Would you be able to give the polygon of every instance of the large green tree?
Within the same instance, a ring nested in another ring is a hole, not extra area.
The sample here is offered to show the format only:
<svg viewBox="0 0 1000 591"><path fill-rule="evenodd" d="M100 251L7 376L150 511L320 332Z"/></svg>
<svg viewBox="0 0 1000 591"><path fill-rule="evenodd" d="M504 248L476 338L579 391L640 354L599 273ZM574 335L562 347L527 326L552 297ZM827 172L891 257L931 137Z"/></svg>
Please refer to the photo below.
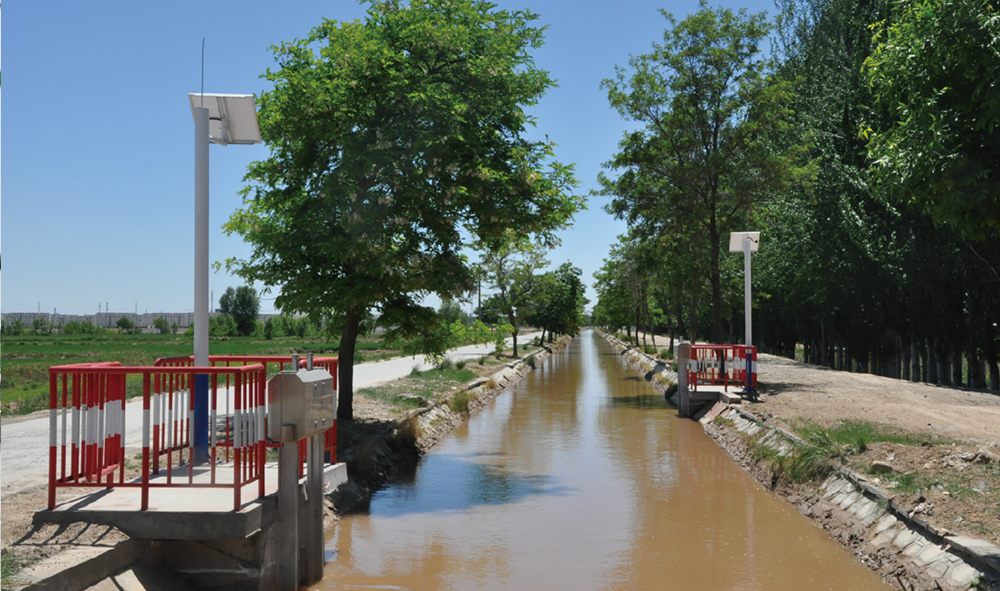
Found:
<svg viewBox="0 0 1000 591"><path fill-rule="evenodd" d="M583 310L588 301L585 295L585 287L580 278L583 272L569 262L565 262L556 269L543 274L538 278L536 292L527 321L543 330L542 339L548 331L550 340L556 334L578 334L583 320Z"/></svg>
<svg viewBox="0 0 1000 591"><path fill-rule="evenodd" d="M720 269L720 254L726 233L745 220L751 205L784 189L794 180L810 172L796 164L799 153L795 145L778 151L767 137L788 127L792 83L768 76L775 64L764 56L760 46L771 29L763 13L753 15L724 8L711 9L703 1L700 10L678 23L668 12L661 11L669 24L662 44L654 44L652 52L631 58L629 68L616 67L616 76L603 82L612 106L626 119L642 124L642 128L625 134L614 157L606 166L619 174L615 179L601 175L602 192L613 197L607 210L633 224L656 224L685 230L684 238L708 237L704 244L709 264L706 274L711 285L714 341L723 341L723 287Z"/></svg>
<svg viewBox="0 0 1000 591"><path fill-rule="evenodd" d="M236 288L228 287L219 300L221 314L229 315L235 323L237 333L242 336L248 336L253 334L256 328L260 305L259 297L254 289L247 284Z"/></svg>
<svg viewBox="0 0 1000 591"><path fill-rule="evenodd" d="M905 0L897 4L897 14L873 25L878 43L864 64L879 117L871 118L863 129L880 192L898 203L910 205L975 241L995 240L1000 233L1000 31L1000 12L991 0Z"/></svg>
<svg viewBox="0 0 1000 591"><path fill-rule="evenodd" d="M544 257L545 247L533 242L517 232L512 230L507 232L504 239L492 248L487 247L481 256L479 266L483 271L485 280L489 287L496 290L495 301L501 314L513 328L513 355L517 358L517 339L520 323L532 314L532 309L539 295L540 282L536 272L548 265Z"/></svg>
<svg viewBox="0 0 1000 591"><path fill-rule="evenodd" d="M568 223L583 199L571 195L572 169L553 161L552 144L523 137L531 118L525 113L553 83L547 72L536 67L530 52L542 45L543 29L531 25L537 16L529 12L500 10L488 2L472 0L428 0L420 2L372 2L364 21L344 22L325 20L306 37L272 48L279 67L264 74L275 87L260 97L259 119L262 137L270 149L270 157L249 166L243 204L226 225L227 232L240 235L253 247L249 259L228 261L238 275L281 290L274 304L284 311L321 314L340 331L339 418L352 419L354 349L358 335L381 324L389 338L435 330L439 324L434 309L420 305L423 295L457 296L473 287L471 269L460 252L463 229L475 240L493 245L509 227L525 234L547 236Z"/></svg>

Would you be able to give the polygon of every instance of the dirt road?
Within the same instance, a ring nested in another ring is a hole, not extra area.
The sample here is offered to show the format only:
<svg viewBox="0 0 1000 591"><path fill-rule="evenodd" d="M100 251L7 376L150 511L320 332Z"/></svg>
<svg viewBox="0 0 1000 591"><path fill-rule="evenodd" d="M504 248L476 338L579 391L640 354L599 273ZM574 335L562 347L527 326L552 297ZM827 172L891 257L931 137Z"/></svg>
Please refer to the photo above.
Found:
<svg viewBox="0 0 1000 591"><path fill-rule="evenodd" d="M850 373L802 363L782 357L761 354L759 358L759 379L762 404L748 406L748 410L760 415L768 413L785 422L806 419L828 426L840 420L857 420L884 424L915 432L921 432L946 438L974 442L1000 441L1000 395L911 382L867 374Z"/></svg>

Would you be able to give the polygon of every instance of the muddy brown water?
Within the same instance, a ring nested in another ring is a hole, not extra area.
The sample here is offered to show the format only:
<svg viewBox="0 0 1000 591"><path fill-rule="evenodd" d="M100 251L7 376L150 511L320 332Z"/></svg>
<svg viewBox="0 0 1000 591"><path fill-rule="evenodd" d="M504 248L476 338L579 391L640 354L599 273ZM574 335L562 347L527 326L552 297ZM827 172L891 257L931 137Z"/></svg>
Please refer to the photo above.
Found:
<svg viewBox="0 0 1000 591"><path fill-rule="evenodd" d="M594 332L587 331L435 446L421 461L412 477L376 493L366 511L344 517L327 535L328 560L324 580L312 588L330 590L546 589L853 590L889 589L877 576L852 558L849 552L782 500L766 492L738 466L692 421L684 420Z"/></svg>

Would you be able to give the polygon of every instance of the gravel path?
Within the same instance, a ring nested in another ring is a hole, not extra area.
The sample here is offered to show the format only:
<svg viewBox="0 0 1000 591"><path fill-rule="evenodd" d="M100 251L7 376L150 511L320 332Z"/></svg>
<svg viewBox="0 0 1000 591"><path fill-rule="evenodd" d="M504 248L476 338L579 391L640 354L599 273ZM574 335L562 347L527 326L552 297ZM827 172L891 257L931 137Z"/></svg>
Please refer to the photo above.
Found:
<svg viewBox="0 0 1000 591"><path fill-rule="evenodd" d="M989 392L968 390L911 382L867 374L850 373L802 363L782 357L761 354L759 358L759 379L762 404L748 405L747 409L759 415L769 413L785 422L803 418L828 426L840 420L868 421L959 440L983 442L1000 441L1000 396Z"/></svg>
<svg viewBox="0 0 1000 591"><path fill-rule="evenodd" d="M49 422L47 410L22 417L4 417L0 450L0 496L6 497L35 486L47 483ZM409 375L415 366L424 371L432 366L423 362L423 356L397 358L379 362L356 365L354 369L354 388L357 389ZM140 397L126 404L126 447L131 450L141 450L142 432L142 402ZM492 351L493 345L479 345L456 348L449 353L449 357L456 360L477 358ZM529 342L541 332L519 334L519 344Z"/></svg>

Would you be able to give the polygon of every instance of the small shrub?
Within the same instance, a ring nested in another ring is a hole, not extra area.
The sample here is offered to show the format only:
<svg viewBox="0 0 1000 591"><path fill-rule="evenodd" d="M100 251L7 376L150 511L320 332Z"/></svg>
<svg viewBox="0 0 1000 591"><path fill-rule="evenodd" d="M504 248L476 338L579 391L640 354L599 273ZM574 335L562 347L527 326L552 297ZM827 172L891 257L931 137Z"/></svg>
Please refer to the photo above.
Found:
<svg viewBox="0 0 1000 591"><path fill-rule="evenodd" d="M525 359L525 363L534 370L536 368L536 364L535 357L534 355L530 355Z"/></svg>
<svg viewBox="0 0 1000 591"><path fill-rule="evenodd" d="M463 390L455 394L455 395L449 402L449 406L453 412L465 414L468 413L471 396L468 390Z"/></svg>
<svg viewBox="0 0 1000 591"><path fill-rule="evenodd" d="M452 359L446 357L437 365L437 369L442 371L452 369L456 366L455 365Z"/></svg>
<svg viewBox="0 0 1000 591"><path fill-rule="evenodd" d="M646 354L654 356L657 354L657 347L653 345L643 345L643 350Z"/></svg>
<svg viewBox="0 0 1000 591"><path fill-rule="evenodd" d="M421 374L420 366L419 364L415 364L412 368L410 373L410 377L417 377Z"/></svg>
<svg viewBox="0 0 1000 591"><path fill-rule="evenodd" d="M666 348L659 351L658 357L665 360L672 360L674 356L673 352L670 348Z"/></svg>
<svg viewBox="0 0 1000 591"><path fill-rule="evenodd" d="M484 387L486 391L495 389L497 386L495 379L491 377L486 383Z"/></svg>
<svg viewBox="0 0 1000 591"><path fill-rule="evenodd" d="M455 366L458 370L461 370L465 368L467 364L467 361L463 360L456 363Z"/></svg>
<svg viewBox="0 0 1000 591"><path fill-rule="evenodd" d="M484 355L485 356L481 356L478 360L478 364L480 365L484 365L486 361L487 357Z"/></svg>

